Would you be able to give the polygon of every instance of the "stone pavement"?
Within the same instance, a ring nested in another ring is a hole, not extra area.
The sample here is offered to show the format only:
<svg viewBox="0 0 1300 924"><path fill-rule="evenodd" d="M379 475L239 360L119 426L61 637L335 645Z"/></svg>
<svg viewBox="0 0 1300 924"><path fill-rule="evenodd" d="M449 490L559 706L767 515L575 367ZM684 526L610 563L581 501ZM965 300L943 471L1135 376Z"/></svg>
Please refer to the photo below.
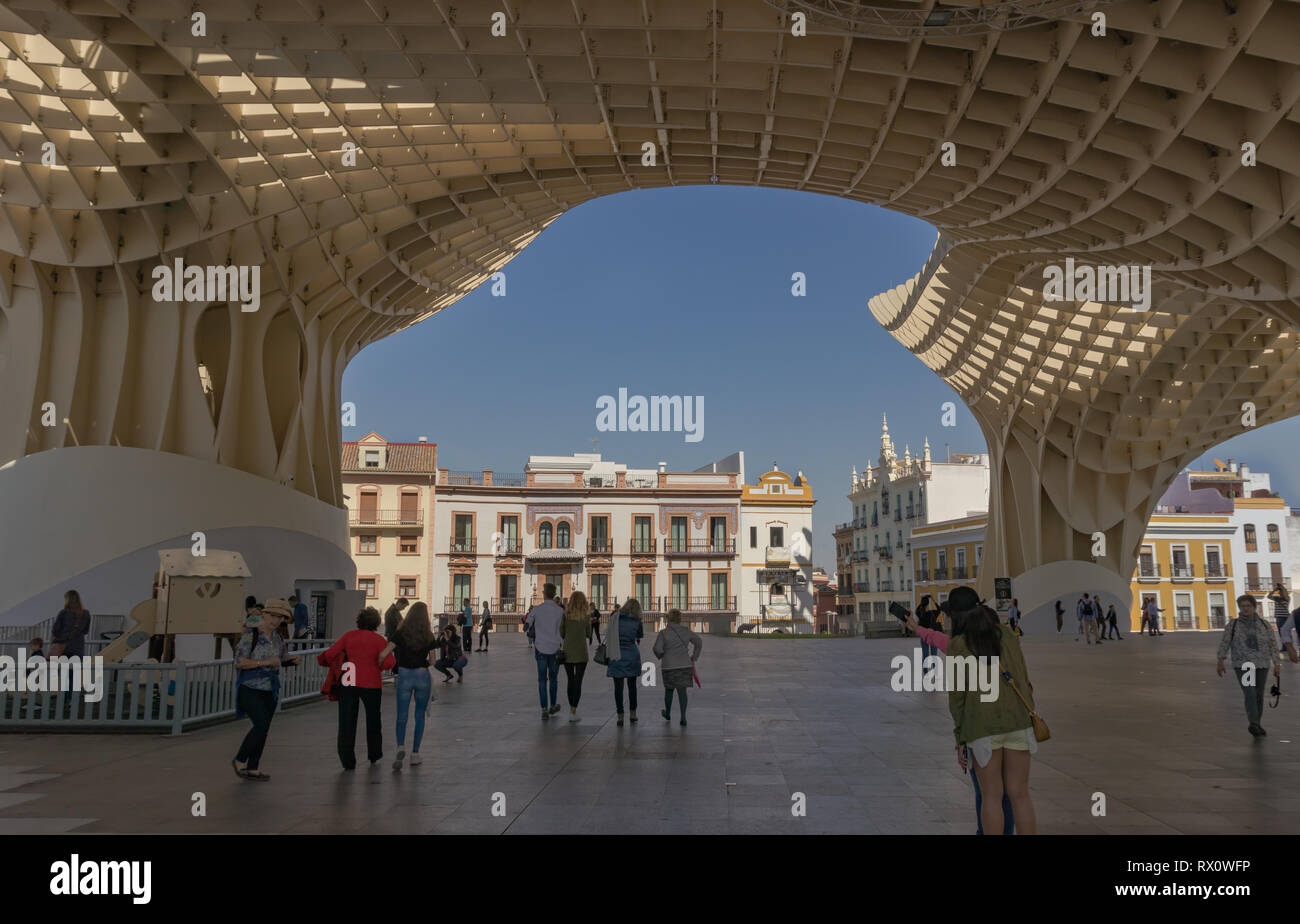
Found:
<svg viewBox="0 0 1300 924"><path fill-rule="evenodd" d="M611 681L590 664L578 724L538 718L534 661L521 635L496 635L490 653L473 655L463 685L437 683L420 766L393 773L393 687L384 688L385 762L371 769L364 761L364 733L359 734L360 769L345 774L335 758L336 712L325 701L288 709L275 718L262 767L274 777L268 784L239 781L228 767L247 723L226 723L173 738L153 735L0 735L0 834L40 832L567 833L974 833L972 785L955 765L946 695L892 692L890 660L916 644L904 639L771 640L707 638L685 728L661 719L662 688L640 688L639 724L615 727ZM1034 758L1031 780L1040 833L1295 833L1300 820L1300 669L1284 664L1282 705L1265 711L1266 740L1251 739L1233 677L1214 676L1215 633L1135 637L1093 648L1053 632L1023 638L1039 707L1054 732ZM1107 796L1106 817L1090 814L1094 791ZM806 795L807 817L792 814L793 793ZM207 815L191 815L192 795L206 795ZM504 817L492 815L495 793L505 794Z"/></svg>

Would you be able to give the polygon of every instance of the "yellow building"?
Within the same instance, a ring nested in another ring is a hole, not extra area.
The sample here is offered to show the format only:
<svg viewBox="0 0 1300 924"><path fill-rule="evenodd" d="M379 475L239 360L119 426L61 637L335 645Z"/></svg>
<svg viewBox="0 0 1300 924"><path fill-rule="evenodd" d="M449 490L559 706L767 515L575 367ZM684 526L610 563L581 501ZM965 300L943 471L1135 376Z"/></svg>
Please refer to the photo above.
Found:
<svg viewBox="0 0 1300 924"><path fill-rule="evenodd" d="M1156 514L1150 520L1140 548L1132 582L1133 601L1130 610L1130 629L1137 632L1141 625L1141 606L1146 599L1154 597L1160 610L1160 629L1221 630L1236 614L1232 545L1239 528L1232 514L1174 514Z"/></svg>
<svg viewBox="0 0 1300 924"><path fill-rule="evenodd" d="M914 573L913 608L925 594L929 594L934 604L943 603L951 591L961 585L974 585L982 558L987 516L982 514L914 527L911 538L911 556Z"/></svg>

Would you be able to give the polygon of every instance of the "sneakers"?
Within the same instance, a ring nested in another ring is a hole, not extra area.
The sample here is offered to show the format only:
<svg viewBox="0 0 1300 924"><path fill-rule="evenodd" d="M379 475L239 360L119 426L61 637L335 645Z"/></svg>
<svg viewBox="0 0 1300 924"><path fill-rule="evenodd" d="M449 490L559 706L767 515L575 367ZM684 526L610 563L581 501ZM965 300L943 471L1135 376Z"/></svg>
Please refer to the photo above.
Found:
<svg viewBox="0 0 1300 924"><path fill-rule="evenodd" d="M671 716L668 710L667 709L661 710L661 714L664 719L669 721L671 720Z"/></svg>
<svg viewBox="0 0 1300 924"><path fill-rule="evenodd" d="M549 709L541 709L541 720L549 720L551 713Z"/></svg>
<svg viewBox="0 0 1300 924"><path fill-rule="evenodd" d="M630 713L630 721L635 724L638 720L635 710Z"/></svg>
<svg viewBox="0 0 1300 924"><path fill-rule="evenodd" d="M405 747L399 747L397 751L393 766L394 771L400 771L406 754Z"/></svg>
<svg viewBox="0 0 1300 924"><path fill-rule="evenodd" d="M678 723L682 726L686 726L687 722L685 718L684 717L680 719L680 723Z"/></svg>
<svg viewBox="0 0 1300 924"><path fill-rule="evenodd" d="M409 762L411 766L415 766L422 763L422 759L421 755L417 751L411 755Z"/></svg>
<svg viewBox="0 0 1300 924"><path fill-rule="evenodd" d="M571 723L575 723L579 722L580 718L576 711L575 711L570 714L569 721Z"/></svg>
<svg viewBox="0 0 1300 924"><path fill-rule="evenodd" d="M1264 733L1263 728L1256 724L1252 723L1248 727L1249 733L1254 737L1261 737Z"/></svg>
<svg viewBox="0 0 1300 924"><path fill-rule="evenodd" d="M552 716L559 712L561 707L557 702L550 707L549 712Z"/></svg>
<svg viewBox="0 0 1300 924"><path fill-rule="evenodd" d="M624 724L624 717L623 713L617 713L616 725L621 728Z"/></svg>

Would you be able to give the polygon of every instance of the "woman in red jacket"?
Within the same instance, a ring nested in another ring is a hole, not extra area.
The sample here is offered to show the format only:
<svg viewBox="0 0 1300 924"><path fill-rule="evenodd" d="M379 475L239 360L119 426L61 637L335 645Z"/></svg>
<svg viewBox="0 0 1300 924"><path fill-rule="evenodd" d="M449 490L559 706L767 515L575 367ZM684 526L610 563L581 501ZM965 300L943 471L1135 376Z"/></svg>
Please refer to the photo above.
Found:
<svg viewBox="0 0 1300 924"><path fill-rule="evenodd" d="M337 663L342 672L338 693L339 719L337 750L344 770L353 770L356 766L355 743L359 708L365 706L368 757L372 767L383 758L382 744L383 730L380 711L382 680L382 671L393 668L396 658L387 650L387 640L376 631L381 621L378 610L368 606L357 617L357 629L347 632L317 658L319 664L330 667Z"/></svg>

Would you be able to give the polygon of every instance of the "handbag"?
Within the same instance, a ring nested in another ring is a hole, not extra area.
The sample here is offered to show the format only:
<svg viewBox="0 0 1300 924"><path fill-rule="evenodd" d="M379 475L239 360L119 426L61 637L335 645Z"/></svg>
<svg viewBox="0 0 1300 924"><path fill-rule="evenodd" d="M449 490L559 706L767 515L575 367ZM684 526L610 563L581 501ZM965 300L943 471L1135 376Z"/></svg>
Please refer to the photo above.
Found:
<svg viewBox="0 0 1300 924"><path fill-rule="evenodd" d="M593 662L600 665L607 665L609 661L606 644L602 642L597 647L595 652L592 657Z"/></svg>
<svg viewBox="0 0 1300 924"><path fill-rule="evenodd" d="M1009 672L1003 671L1003 680L1008 684L1029 712L1036 741L1042 742L1051 738L1050 730L1046 722L1027 702L1016 686Z"/></svg>

